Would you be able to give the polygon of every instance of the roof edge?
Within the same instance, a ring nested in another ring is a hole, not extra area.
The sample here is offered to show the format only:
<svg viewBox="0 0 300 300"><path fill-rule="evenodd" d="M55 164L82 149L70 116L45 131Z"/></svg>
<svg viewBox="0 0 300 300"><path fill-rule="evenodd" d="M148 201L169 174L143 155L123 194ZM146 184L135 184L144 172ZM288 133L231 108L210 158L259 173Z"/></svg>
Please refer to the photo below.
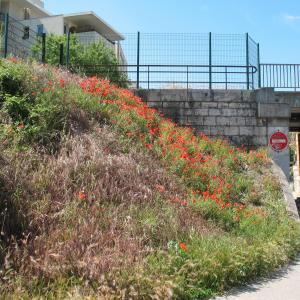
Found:
<svg viewBox="0 0 300 300"><path fill-rule="evenodd" d="M95 17L106 26L110 28L114 33L120 37L120 40L125 40L125 37L120 33L114 29L114 28L101 18L93 11L87 11L85 12L81 12L69 14L64 14L64 17L74 17L84 15L91 15Z"/></svg>

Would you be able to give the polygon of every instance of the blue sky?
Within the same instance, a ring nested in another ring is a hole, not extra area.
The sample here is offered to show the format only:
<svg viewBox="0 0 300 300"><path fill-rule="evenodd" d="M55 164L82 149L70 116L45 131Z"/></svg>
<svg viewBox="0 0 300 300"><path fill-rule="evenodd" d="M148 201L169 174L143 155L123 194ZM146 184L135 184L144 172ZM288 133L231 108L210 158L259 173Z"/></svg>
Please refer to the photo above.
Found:
<svg viewBox="0 0 300 300"><path fill-rule="evenodd" d="M46 9L55 14L80 12L92 10L119 32L123 33L136 32L159 33L165 32L196 33L200 32L227 33L243 33L248 32L261 46L261 62L288 63L300 63L300 0L187 0L183 1L173 0L88 0L81 1L51 0L44 0Z"/></svg>

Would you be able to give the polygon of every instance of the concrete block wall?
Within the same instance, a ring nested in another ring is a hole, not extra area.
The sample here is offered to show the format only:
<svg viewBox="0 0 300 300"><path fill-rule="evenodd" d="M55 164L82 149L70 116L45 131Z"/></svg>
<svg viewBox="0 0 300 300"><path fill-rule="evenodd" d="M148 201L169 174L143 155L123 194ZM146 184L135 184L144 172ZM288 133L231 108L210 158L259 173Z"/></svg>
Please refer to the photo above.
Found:
<svg viewBox="0 0 300 300"><path fill-rule="evenodd" d="M267 128L268 124L266 117L258 117L258 105L256 93L252 91L238 90L191 90L189 91L177 89L165 90L140 90L134 92L139 96L151 107L158 109L159 111L180 125L190 126L196 129L198 133L202 132L211 137L226 139L232 143L239 146L244 145L250 148L254 148L268 145L268 132Z"/></svg>

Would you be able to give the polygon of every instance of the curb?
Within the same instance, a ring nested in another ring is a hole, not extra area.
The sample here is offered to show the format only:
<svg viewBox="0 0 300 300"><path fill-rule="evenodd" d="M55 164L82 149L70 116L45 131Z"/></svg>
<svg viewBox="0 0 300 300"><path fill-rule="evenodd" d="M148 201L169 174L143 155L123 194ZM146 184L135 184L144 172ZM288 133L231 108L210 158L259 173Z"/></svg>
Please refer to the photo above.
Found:
<svg viewBox="0 0 300 300"><path fill-rule="evenodd" d="M281 185L285 201L286 201L287 206L287 210L292 218L299 222L300 222L300 219L294 196L288 181L285 175L279 166L273 161L272 167L272 171L274 175L278 178Z"/></svg>

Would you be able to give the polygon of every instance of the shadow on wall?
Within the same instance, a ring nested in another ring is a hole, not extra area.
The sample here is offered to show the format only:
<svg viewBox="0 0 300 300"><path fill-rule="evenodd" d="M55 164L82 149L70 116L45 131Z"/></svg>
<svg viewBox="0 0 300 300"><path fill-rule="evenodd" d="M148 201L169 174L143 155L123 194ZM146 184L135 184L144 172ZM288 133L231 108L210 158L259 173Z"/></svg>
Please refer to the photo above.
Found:
<svg viewBox="0 0 300 300"><path fill-rule="evenodd" d="M295 200L298 211L299 216L300 218L300 198L298 198Z"/></svg>

